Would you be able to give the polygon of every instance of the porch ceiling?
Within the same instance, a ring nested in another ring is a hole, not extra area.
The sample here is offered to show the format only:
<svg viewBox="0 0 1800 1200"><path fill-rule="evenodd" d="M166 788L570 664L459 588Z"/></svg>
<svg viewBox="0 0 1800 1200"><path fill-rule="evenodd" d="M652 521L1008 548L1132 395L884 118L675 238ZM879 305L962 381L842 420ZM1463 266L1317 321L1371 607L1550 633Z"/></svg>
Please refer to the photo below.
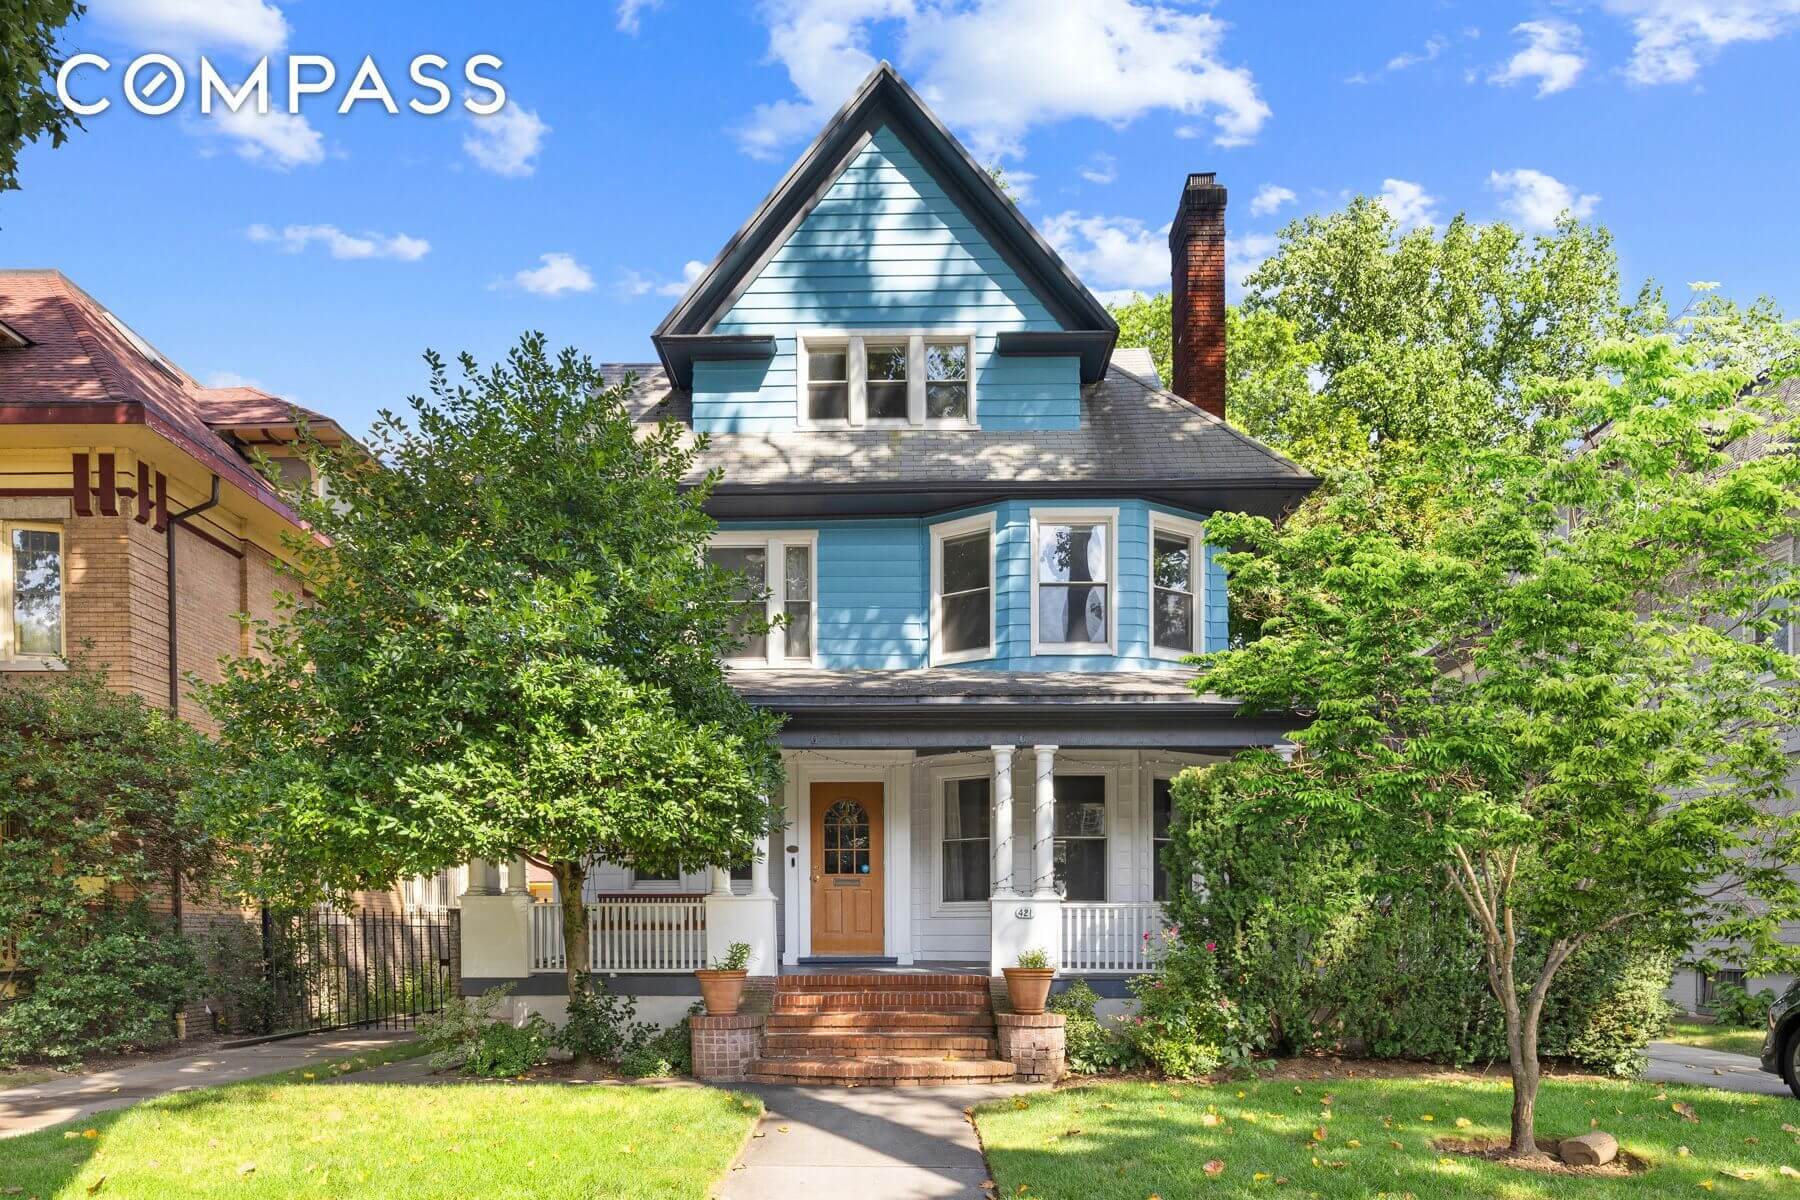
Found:
<svg viewBox="0 0 1800 1200"><path fill-rule="evenodd" d="M1290 714L1239 715L1237 702L1227 697L1195 694L1189 687L1193 674L1180 669L1149 672L1009 672L964 668L895 671L745 670L733 674L734 685L755 705L787 714L780 741L789 749L906 749L936 751L979 749L994 745L1054 744L1067 747L1216 751L1275 744L1302 721Z"/></svg>

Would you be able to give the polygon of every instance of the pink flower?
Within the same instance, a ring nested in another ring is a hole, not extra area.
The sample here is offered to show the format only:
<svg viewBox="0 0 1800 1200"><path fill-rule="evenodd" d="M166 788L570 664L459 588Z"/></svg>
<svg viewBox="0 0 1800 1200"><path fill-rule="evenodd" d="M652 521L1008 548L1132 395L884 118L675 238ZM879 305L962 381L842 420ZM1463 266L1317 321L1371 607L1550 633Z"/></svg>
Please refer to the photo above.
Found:
<svg viewBox="0 0 1800 1200"><path fill-rule="evenodd" d="M1216 952L1216 942L1209 941L1205 943L1205 949L1209 952Z"/></svg>

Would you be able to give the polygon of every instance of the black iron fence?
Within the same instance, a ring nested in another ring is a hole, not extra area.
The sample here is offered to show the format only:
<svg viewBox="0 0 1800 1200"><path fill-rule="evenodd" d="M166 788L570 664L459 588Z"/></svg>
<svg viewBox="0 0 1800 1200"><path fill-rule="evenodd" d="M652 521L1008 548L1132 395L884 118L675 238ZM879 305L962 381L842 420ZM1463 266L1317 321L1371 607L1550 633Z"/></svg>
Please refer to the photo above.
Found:
<svg viewBox="0 0 1800 1200"><path fill-rule="evenodd" d="M386 1028L402 1027L423 1014L438 1012L455 988L456 913L452 912L370 913L347 914L327 908L287 914L263 911L261 936L264 983L260 1033L283 1033L355 1026Z"/></svg>

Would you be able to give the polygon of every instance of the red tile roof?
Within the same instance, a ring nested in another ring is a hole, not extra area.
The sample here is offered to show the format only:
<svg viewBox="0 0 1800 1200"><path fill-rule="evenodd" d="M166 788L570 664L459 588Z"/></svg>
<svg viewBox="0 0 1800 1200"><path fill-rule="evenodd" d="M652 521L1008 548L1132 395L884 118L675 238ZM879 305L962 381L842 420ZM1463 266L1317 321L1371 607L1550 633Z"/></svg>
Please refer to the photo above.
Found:
<svg viewBox="0 0 1800 1200"><path fill-rule="evenodd" d="M0 419L27 423L146 424L251 496L293 521L294 515L219 430L248 425L289 425L294 406L278 397L249 387L206 388L118 323L104 307L57 270L0 270L0 322L31 340L26 347L0 346ZM324 422L329 419L302 408L309 421Z"/></svg>

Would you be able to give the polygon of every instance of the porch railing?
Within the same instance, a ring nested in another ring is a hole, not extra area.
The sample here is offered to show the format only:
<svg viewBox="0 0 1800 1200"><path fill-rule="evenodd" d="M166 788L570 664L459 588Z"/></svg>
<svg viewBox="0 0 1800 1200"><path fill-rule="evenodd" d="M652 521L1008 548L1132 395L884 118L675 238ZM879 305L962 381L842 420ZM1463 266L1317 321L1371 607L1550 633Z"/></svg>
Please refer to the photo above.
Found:
<svg viewBox="0 0 1800 1200"><path fill-rule="evenodd" d="M1110 903L1065 901L1061 906L1063 956L1062 969L1068 971L1110 973L1134 973L1150 970L1150 944L1166 925L1161 904L1154 902L1126 902Z"/></svg>
<svg viewBox="0 0 1800 1200"><path fill-rule="evenodd" d="M587 903L591 971L613 973L682 973L705 966L706 942L704 901L696 896L667 898L599 899ZM561 905L554 902L535 902L530 909L531 962L533 971L560 971L566 969Z"/></svg>

